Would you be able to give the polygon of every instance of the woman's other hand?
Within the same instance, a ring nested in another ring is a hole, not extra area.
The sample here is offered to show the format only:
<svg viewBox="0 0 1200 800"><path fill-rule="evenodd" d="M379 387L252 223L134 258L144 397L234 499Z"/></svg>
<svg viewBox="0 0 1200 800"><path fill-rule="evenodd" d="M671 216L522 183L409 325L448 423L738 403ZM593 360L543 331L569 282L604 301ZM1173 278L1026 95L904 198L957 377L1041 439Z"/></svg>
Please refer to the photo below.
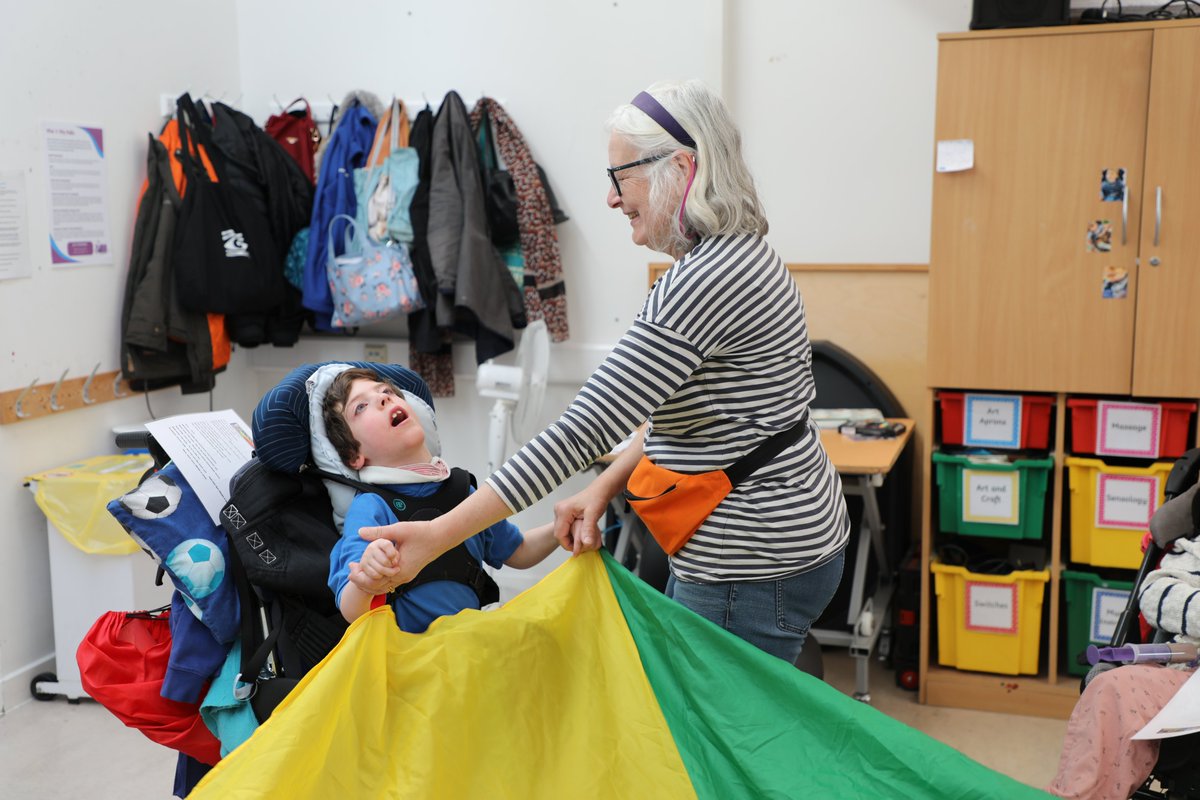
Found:
<svg viewBox="0 0 1200 800"><path fill-rule="evenodd" d="M597 489L595 481L588 488L567 499L555 504L554 535L564 549L572 551L575 555L597 549L604 543L599 524L607 509L609 497L606 493Z"/></svg>

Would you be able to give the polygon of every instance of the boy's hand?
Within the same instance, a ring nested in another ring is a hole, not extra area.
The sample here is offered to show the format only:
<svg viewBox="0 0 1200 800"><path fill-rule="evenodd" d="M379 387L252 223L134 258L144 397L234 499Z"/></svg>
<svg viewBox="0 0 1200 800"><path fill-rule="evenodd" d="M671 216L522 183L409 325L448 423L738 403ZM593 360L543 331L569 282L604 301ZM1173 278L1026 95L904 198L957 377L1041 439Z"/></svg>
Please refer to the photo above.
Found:
<svg viewBox="0 0 1200 800"><path fill-rule="evenodd" d="M554 507L555 517L553 534L563 549L569 550L575 555L597 549L603 544L603 538L598 524L606 512L609 499L605 494L595 489L594 482L591 486L571 497L556 503Z"/></svg>
<svg viewBox="0 0 1200 800"><path fill-rule="evenodd" d="M362 590L371 594L384 594L396 588L401 582L396 577L400 570L399 553L391 540L379 539L370 542L364 553L360 563L350 563L350 580Z"/></svg>
<svg viewBox="0 0 1200 800"><path fill-rule="evenodd" d="M449 548L445 546L439 546L435 537L430 534L430 521L398 522L387 526L375 527L364 526L359 533L360 537L371 542L371 547L384 541L395 554L395 570L391 573L397 586L410 581L427 565Z"/></svg>

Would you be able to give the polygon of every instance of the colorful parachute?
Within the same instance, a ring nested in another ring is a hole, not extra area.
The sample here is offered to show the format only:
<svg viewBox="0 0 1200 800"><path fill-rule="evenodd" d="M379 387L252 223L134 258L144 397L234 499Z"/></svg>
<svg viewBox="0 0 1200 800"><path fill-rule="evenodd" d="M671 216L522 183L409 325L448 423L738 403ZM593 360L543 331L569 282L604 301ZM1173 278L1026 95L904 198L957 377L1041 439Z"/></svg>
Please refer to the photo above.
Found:
<svg viewBox="0 0 1200 800"><path fill-rule="evenodd" d="M590 554L571 560L497 611L463 613L439 620L423 635L401 633L388 609L379 609L356 621L339 644L246 743L222 760L192 793L191 798L578 798L990 798L1009 800L1046 795L987 768L728 634L649 588L605 555Z"/></svg>

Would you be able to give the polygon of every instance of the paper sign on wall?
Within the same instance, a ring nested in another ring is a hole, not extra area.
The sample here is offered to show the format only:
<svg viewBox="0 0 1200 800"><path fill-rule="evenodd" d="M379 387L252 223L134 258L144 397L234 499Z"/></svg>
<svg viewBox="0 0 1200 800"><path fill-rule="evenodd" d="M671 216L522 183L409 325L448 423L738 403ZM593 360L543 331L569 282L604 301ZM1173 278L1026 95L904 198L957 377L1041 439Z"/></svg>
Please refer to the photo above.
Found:
<svg viewBox="0 0 1200 800"><path fill-rule="evenodd" d="M1092 643L1107 643L1111 640L1120 616L1124 610L1131 592L1099 587L1094 587L1092 594L1092 613L1089 638Z"/></svg>
<svg viewBox="0 0 1200 800"><path fill-rule="evenodd" d="M43 127L43 140L46 154L49 214L49 257L53 265L94 264L111 264L112 260L108 227L106 168L103 132L101 128L65 123L45 123Z"/></svg>
<svg viewBox="0 0 1200 800"><path fill-rule="evenodd" d="M1013 634L1017 632L1017 586L1013 584L1006 585L966 581L965 600L966 604L965 625L966 629L988 632Z"/></svg>
<svg viewBox="0 0 1200 800"><path fill-rule="evenodd" d="M1159 479L1155 476L1131 476L1099 473L1097 482L1096 513L1096 526L1100 528L1116 528L1134 530L1148 530L1150 519L1157 508L1159 495Z"/></svg>
<svg viewBox="0 0 1200 800"><path fill-rule="evenodd" d="M1019 520L1020 473L1016 471L1009 472L963 469L963 520L996 524L1017 525Z"/></svg>
<svg viewBox="0 0 1200 800"><path fill-rule="evenodd" d="M962 140L942 140L937 142L936 149L936 172L952 172L970 170L974 165L974 140L964 139Z"/></svg>
<svg viewBox="0 0 1200 800"><path fill-rule="evenodd" d="M968 446L1013 449L1020 448L1021 414L1021 396L969 394L964 395L964 420L963 443Z"/></svg>
<svg viewBox="0 0 1200 800"><path fill-rule="evenodd" d="M24 173L18 170L0 171L0 280L12 278L27 277L32 274L32 267L30 262L26 221L26 194Z"/></svg>
<svg viewBox="0 0 1200 800"><path fill-rule="evenodd" d="M1102 455L1148 458L1157 458L1159 454L1159 445L1162 411L1161 405L1105 401L1099 401L1097 405L1097 420L1096 453Z"/></svg>

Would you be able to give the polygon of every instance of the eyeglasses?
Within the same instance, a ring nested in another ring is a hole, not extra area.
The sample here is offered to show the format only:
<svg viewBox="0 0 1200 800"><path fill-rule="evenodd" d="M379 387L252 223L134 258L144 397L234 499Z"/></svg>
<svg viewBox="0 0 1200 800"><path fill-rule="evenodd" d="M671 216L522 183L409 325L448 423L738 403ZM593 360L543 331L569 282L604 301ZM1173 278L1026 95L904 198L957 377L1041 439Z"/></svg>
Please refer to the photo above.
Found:
<svg viewBox="0 0 1200 800"><path fill-rule="evenodd" d="M606 168L607 173L614 189L620 198L622 193L619 181L616 175L617 172L639 166L655 162L668 157L670 154L666 153L624 164L619 166Z"/></svg>

